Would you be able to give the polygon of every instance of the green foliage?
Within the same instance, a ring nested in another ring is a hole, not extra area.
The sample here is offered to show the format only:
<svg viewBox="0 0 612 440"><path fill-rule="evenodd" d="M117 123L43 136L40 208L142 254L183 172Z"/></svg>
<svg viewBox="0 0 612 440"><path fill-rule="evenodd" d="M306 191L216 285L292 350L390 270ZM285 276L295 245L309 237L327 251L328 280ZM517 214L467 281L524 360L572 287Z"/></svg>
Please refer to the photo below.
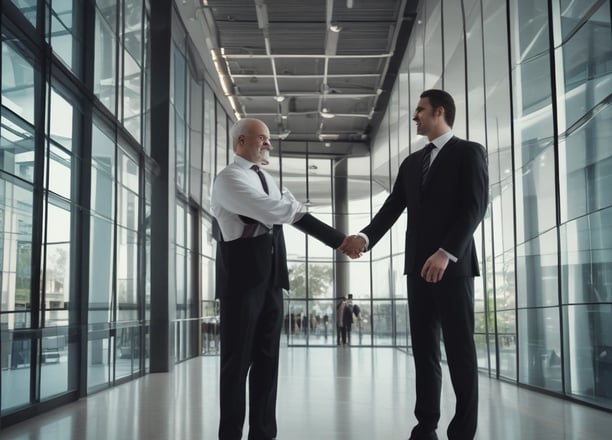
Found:
<svg viewBox="0 0 612 440"><path fill-rule="evenodd" d="M333 270L331 264L308 264L308 298L323 298L329 292L333 282ZM299 264L289 268L290 293L293 298L306 298L306 264Z"/></svg>

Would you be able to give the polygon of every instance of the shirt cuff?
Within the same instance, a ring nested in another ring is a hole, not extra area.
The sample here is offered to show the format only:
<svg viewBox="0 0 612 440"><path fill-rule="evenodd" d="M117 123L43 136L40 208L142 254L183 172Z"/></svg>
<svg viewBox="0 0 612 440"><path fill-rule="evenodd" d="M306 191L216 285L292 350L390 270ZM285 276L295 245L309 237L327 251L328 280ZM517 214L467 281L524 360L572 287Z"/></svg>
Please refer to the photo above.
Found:
<svg viewBox="0 0 612 440"><path fill-rule="evenodd" d="M358 232L357 235L361 237L365 240L365 250L369 250L369 239L367 235L361 232Z"/></svg>
<svg viewBox="0 0 612 440"><path fill-rule="evenodd" d="M452 254L442 248L439 248L439 250L443 252L452 262L456 263L458 260L459 259Z"/></svg>

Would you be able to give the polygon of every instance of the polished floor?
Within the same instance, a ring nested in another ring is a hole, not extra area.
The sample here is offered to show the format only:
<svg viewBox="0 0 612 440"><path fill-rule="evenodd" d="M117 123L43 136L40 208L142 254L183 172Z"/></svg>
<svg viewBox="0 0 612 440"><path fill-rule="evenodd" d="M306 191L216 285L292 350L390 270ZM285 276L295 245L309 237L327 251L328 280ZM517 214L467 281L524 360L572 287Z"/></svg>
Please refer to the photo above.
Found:
<svg viewBox="0 0 612 440"><path fill-rule="evenodd" d="M397 349L340 348L286 348L282 350L278 406L279 440L381 440L406 439L414 422L412 411L414 403L412 358ZM153 374L99 393L0 431L1 440L215 440L218 419L218 385L219 357L209 356L198 358L179 364L171 374ZM484 440L600 440L612 438L612 414L493 380L483 375L480 379L479 425L477 439ZM454 400L445 366L439 439L446 439L445 430L453 412Z"/></svg>

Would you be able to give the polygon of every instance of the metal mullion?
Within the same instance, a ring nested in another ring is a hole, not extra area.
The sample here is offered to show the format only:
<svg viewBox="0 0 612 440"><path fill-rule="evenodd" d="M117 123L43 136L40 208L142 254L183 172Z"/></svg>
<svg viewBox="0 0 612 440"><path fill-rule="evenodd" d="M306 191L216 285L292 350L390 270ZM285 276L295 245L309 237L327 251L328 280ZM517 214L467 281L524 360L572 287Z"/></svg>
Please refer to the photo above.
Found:
<svg viewBox="0 0 612 440"><path fill-rule="evenodd" d="M48 163L47 133L49 129L50 86L48 87L51 69L49 55L51 49L47 46L43 54L41 63L34 66L34 159L34 169L32 223L32 248L31 259L32 276L30 280L30 302L31 306L30 315L30 327L33 331L31 341L31 348L30 393L30 403L40 402L40 363L41 335L40 330L44 324L41 314L41 306L44 302L45 268L44 258L46 253L46 222L48 214L46 207L48 182L49 176L45 169Z"/></svg>
<svg viewBox="0 0 612 440"><path fill-rule="evenodd" d="M512 215L513 225L513 236L514 240L513 253L514 275L514 293L515 303L514 307L515 329L515 351L516 357L515 366L516 376L514 383L519 384L520 350L518 316L518 301L516 301L516 286L518 286L518 275L516 270L517 264L517 256L516 247L518 234L517 229L517 211L516 188L516 177L514 121L514 104L512 84L513 79L512 74L512 69L511 36L511 19L510 2L506 2L506 27L507 49L508 84L509 100L510 142L512 178L512 203L513 211ZM498 338L497 313L495 322L496 330L496 341ZM504 251L502 247L502 259L504 256ZM499 354L499 343L497 343L497 349ZM499 367L499 356L497 362ZM497 376L499 378L499 368Z"/></svg>

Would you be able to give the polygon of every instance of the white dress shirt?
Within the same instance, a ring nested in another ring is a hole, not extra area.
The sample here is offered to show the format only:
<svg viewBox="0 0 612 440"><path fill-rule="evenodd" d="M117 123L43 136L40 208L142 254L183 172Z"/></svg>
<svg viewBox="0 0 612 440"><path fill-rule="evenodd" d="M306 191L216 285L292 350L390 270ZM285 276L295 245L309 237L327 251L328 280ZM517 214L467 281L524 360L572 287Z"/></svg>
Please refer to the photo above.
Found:
<svg viewBox="0 0 612 440"><path fill-rule="evenodd" d="M256 164L236 155L233 162L226 167L217 175L213 187L211 201L211 210L218 222L225 242L241 238L246 224L240 219L240 215L252 218L264 225L256 235L260 235L266 232L275 224L291 224L298 220L305 209L302 203L298 202L292 194L286 189L281 193L272 176L260 167L260 170L264 175L270 194L265 193L257 172L250 168Z"/></svg>

